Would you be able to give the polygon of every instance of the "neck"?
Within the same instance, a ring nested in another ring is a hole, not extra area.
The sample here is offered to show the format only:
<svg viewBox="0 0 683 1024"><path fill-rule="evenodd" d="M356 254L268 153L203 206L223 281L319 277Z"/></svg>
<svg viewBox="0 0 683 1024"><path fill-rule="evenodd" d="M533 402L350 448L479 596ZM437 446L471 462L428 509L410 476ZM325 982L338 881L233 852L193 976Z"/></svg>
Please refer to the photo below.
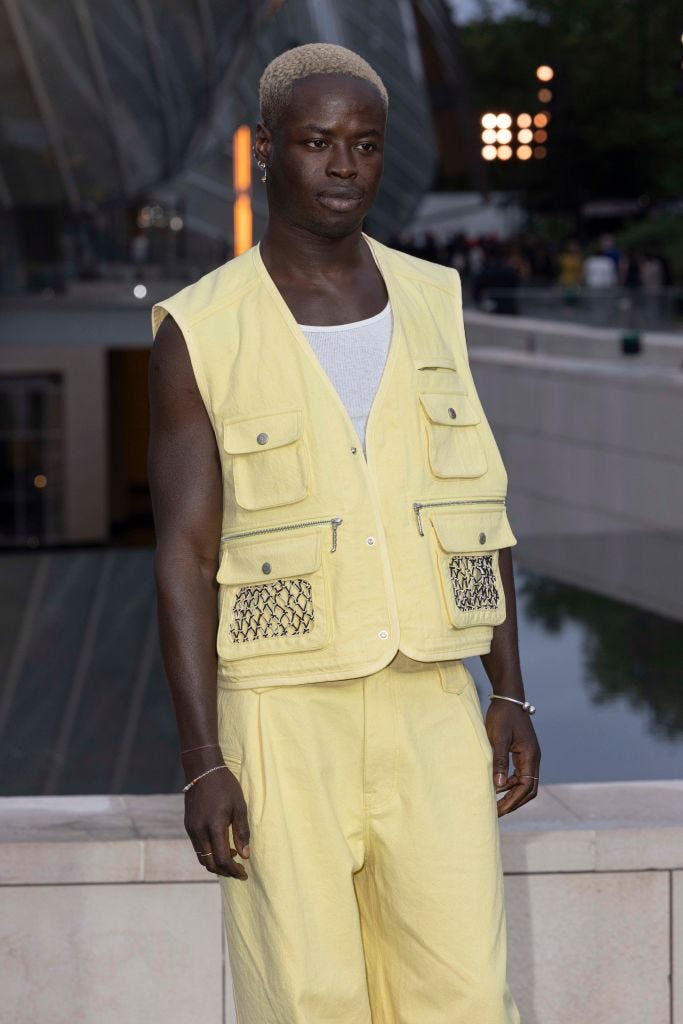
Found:
<svg viewBox="0 0 683 1024"><path fill-rule="evenodd" d="M306 228L288 223L276 215L271 214L263 237L260 243L260 253L267 270L289 278L304 277L308 280L332 276L354 270L361 265L366 257L367 245L362 237L361 224L349 234L341 237L331 238L315 234Z"/></svg>

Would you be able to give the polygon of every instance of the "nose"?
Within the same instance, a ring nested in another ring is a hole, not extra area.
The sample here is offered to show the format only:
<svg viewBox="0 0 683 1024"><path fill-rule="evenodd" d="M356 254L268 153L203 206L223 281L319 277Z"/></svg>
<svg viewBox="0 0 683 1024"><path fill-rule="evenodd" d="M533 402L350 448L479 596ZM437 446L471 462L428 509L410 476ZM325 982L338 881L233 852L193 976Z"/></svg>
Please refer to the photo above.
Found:
<svg viewBox="0 0 683 1024"><path fill-rule="evenodd" d="M331 147L326 172L329 176L338 177L342 179L348 179L357 177L357 170L355 154L351 146L339 145Z"/></svg>

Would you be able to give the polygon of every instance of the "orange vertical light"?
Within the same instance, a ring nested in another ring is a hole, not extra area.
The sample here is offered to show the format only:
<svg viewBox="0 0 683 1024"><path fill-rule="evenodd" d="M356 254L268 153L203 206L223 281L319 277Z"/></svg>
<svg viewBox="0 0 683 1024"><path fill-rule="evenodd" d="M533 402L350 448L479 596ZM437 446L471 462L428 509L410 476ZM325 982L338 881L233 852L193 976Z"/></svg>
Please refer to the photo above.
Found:
<svg viewBox="0 0 683 1024"><path fill-rule="evenodd" d="M233 134L233 183L234 193L233 220L234 256L239 255L252 246L252 227L253 221L251 203L251 131L248 125L240 125Z"/></svg>

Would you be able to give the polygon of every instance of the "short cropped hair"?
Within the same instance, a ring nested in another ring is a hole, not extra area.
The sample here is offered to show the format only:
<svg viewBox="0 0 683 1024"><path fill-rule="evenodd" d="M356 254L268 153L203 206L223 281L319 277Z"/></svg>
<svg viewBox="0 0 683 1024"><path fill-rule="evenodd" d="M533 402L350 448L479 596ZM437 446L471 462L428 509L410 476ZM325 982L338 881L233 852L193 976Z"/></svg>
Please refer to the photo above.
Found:
<svg viewBox="0 0 683 1024"><path fill-rule="evenodd" d="M261 121L269 129L275 127L289 99L293 85L299 80L315 74L342 74L368 81L378 89L386 113L388 109L388 94L380 75L358 54L342 46L326 43L310 43L291 48L278 55L265 68L259 82L259 97Z"/></svg>

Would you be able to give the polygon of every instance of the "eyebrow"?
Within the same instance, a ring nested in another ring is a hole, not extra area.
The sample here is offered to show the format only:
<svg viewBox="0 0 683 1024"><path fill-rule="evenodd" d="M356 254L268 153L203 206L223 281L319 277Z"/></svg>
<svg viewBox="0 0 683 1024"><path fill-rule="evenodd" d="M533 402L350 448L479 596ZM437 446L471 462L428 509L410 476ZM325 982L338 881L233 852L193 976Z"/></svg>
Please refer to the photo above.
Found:
<svg viewBox="0 0 683 1024"><path fill-rule="evenodd" d="M329 134L333 133L333 129L327 128L312 124L308 124L301 126L301 130L314 131L324 134ZM380 136L381 133L376 128L369 128L355 133L357 137L366 136Z"/></svg>

